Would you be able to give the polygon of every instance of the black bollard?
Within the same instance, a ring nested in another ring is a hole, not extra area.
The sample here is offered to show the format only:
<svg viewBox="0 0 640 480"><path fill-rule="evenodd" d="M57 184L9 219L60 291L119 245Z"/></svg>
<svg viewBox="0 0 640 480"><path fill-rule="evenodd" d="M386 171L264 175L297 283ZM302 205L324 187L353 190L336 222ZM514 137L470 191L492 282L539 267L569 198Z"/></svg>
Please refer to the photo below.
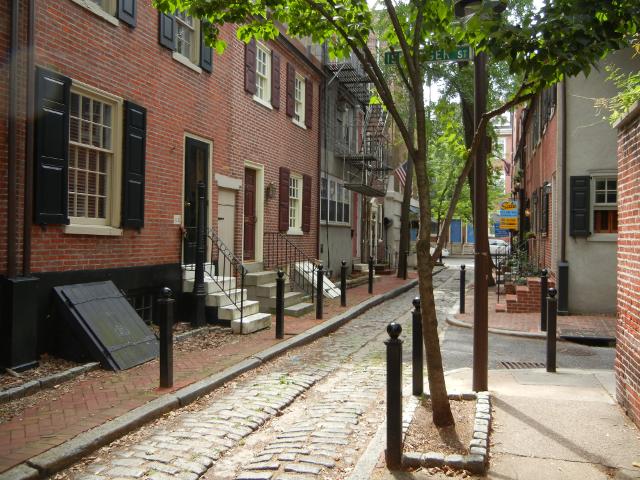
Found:
<svg viewBox="0 0 640 480"><path fill-rule="evenodd" d="M206 325L205 312L207 292L204 279L204 266L206 251L206 188L204 182L200 181L197 186L198 204L196 236L195 280L194 285L195 308L194 317L192 320L192 324L197 327Z"/></svg>
<svg viewBox="0 0 640 480"><path fill-rule="evenodd" d="M346 294L347 284L346 280L347 276L347 268L346 261L343 260L341 263L341 306L344 307L346 306Z"/></svg>
<svg viewBox="0 0 640 480"><path fill-rule="evenodd" d="M408 276L408 263L409 251L406 251L405 254L405 265L403 273L403 279L406 280L407 280Z"/></svg>
<svg viewBox="0 0 640 480"><path fill-rule="evenodd" d="M465 281L466 272L465 267L463 263L460 268L460 288L459 286L460 294L460 306L459 310L461 314L465 314L465 296L466 290L465 285L466 279Z"/></svg>
<svg viewBox="0 0 640 480"><path fill-rule="evenodd" d="M368 267L369 265L368 278L368 293L371 294L373 293L373 288L374 268L373 258L371 255L369 258L369 262Z"/></svg>
<svg viewBox="0 0 640 480"><path fill-rule="evenodd" d="M386 463L389 469L399 469L402 462L402 452L403 448L402 427L403 422L402 417L402 345L403 341L398 338L402 331L401 326L393 321L387 327L387 332L390 338L385 341L387 349L387 446L385 454Z"/></svg>
<svg viewBox="0 0 640 480"><path fill-rule="evenodd" d="M557 291L555 288L548 288L548 296L546 300L547 304L547 335L546 368L546 372L556 372L556 342L557 320L557 301L556 297Z"/></svg>
<svg viewBox="0 0 640 480"><path fill-rule="evenodd" d="M548 289L548 273L547 269L542 269L540 278L541 300L540 298L541 312L541 321L540 328L543 332L547 331L547 318L546 297Z"/></svg>
<svg viewBox="0 0 640 480"><path fill-rule="evenodd" d="M157 300L158 315L160 331L160 388L171 388L173 385L173 309L174 300L172 297L172 292L168 287L164 287L160 296Z"/></svg>
<svg viewBox="0 0 640 480"><path fill-rule="evenodd" d="M284 339L284 292L285 288L284 273L280 268L277 273L276 284L276 339Z"/></svg>
<svg viewBox="0 0 640 480"><path fill-rule="evenodd" d="M422 321L420 305L420 297L415 297L412 303L415 308L412 314L412 319L413 323L412 328L412 337L413 342L412 357L413 395L421 395L423 392L423 349L422 326Z"/></svg>
<svg viewBox="0 0 640 480"><path fill-rule="evenodd" d="M317 272L316 297L316 319L323 319L323 287L324 279L323 264L319 264Z"/></svg>

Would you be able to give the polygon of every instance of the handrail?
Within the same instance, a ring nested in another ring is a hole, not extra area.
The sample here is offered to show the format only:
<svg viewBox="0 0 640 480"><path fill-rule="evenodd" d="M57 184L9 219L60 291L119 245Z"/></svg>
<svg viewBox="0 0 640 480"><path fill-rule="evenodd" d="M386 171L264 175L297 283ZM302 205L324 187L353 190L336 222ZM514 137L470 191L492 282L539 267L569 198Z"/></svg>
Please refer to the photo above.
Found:
<svg viewBox="0 0 640 480"><path fill-rule="evenodd" d="M317 282L317 270L320 263L310 257L280 232L265 232L266 248L266 252L264 260L264 265L265 269L282 268L290 280L292 290L295 284L300 290L311 294L311 302L315 301L314 297L315 293L314 283ZM332 286L330 290L339 295L339 289ZM324 292L324 284L322 289Z"/></svg>

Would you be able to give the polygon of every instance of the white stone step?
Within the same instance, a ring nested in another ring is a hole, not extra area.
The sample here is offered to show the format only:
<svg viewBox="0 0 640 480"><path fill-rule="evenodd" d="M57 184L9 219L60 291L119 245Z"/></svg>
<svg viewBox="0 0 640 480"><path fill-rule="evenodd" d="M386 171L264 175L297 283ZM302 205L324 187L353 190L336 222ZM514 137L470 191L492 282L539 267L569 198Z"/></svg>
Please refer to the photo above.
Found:
<svg viewBox="0 0 640 480"><path fill-rule="evenodd" d="M267 313L257 313L249 316L245 315L242 321L242 334L247 334L271 327L271 314ZM233 333L238 334L240 333L241 323L240 319L236 319L231 322L231 328Z"/></svg>
<svg viewBox="0 0 640 480"><path fill-rule="evenodd" d="M229 305L218 308L218 318L221 320L234 320L240 318L240 312L239 308L234 305ZM244 312L245 317L255 314L259 312L259 301L250 300L245 301L243 306Z"/></svg>
<svg viewBox="0 0 640 480"><path fill-rule="evenodd" d="M246 274L245 279L245 286L255 286L262 285L275 282L276 276L276 271L262 271L260 272L250 273Z"/></svg>
<svg viewBox="0 0 640 480"><path fill-rule="evenodd" d="M254 287L255 289L255 295L258 297L270 298L276 295L276 282L269 283L260 285ZM285 278L285 290L289 283L288 278Z"/></svg>
<svg viewBox="0 0 640 480"><path fill-rule="evenodd" d="M247 298L247 292L245 288L244 290L238 289L233 289L225 292L221 291L217 292L208 294L206 298L206 305L212 307L221 307L229 305L234 301L239 304L243 297L246 302Z"/></svg>
<svg viewBox="0 0 640 480"><path fill-rule="evenodd" d="M195 264L190 264L188 265L183 265L182 269L183 275L183 279L195 279ZM215 265L211 263L204 263L205 276L208 276L207 272L215 272Z"/></svg>
<svg viewBox="0 0 640 480"><path fill-rule="evenodd" d="M205 277L205 290L207 294L214 293L218 292L224 289L234 289L236 286L236 279L233 277L215 277L215 279L210 277ZM193 292L194 285L195 281L194 279L184 279L183 282L183 292Z"/></svg>
<svg viewBox="0 0 640 480"><path fill-rule="evenodd" d="M284 296L284 306L287 307L301 302L306 295L304 293L296 291L285 291ZM276 297L275 296L268 298L267 304L268 308L275 310L276 306Z"/></svg>
<svg viewBox="0 0 640 480"><path fill-rule="evenodd" d="M355 271L368 272L369 270L368 264L366 263L357 263L353 265L353 270Z"/></svg>
<svg viewBox="0 0 640 480"><path fill-rule="evenodd" d="M313 310L314 304L312 303L303 302L293 305L289 306L284 309L284 314L287 315L297 317L301 316Z"/></svg>

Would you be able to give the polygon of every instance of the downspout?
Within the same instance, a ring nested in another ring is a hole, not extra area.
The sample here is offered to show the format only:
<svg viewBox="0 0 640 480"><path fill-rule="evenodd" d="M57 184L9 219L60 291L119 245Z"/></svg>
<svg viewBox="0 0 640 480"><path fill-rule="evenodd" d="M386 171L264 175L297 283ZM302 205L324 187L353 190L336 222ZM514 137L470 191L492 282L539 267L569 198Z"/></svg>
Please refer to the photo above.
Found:
<svg viewBox="0 0 640 480"><path fill-rule="evenodd" d="M321 196L322 162L323 152L326 157L326 136L325 129L323 124L325 119L326 110L324 105L326 94L326 78L322 75L319 91L319 106L318 131L318 162L317 166L318 176L318 189L317 196L318 200L317 217L316 252L316 258L321 258L320 253L320 233L321 221L320 216L321 208ZM331 266L329 260L324 268L328 268ZM324 148L320 147L324 144Z"/></svg>
<svg viewBox="0 0 640 480"><path fill-rule="evenodd" d="M566 259L567 215L567 168L567 116L566 111L567 105L566 96L567 91L565 79L562 83L561 95L562 94L560 116L558 120L561 122L560 128L561 140L562 143L560 156L562 177L561 212L561 235L560 239L561 245L560 251L561 257L558 266L558 279L557 283L558 295L558 315L569 315L569 310L568 306L569 300L569 264Z"/></svg>
<svg viewBox="0 0 640 480"><path fill-rule="evenodd" d="M11 34L9 59L10 63L8 124L8 173L7 178L8 182L7 217L7 277L16 277L17 271L16 261L17 227L17 187L16 183L17 175L17 134L16 127L17 105L18 87L17 83L19 27L19 0L12 0Z"/></svg>
<svg viewBox="0 0 640 480"><path fill-rule="evenodd" d="M33 170L34 160L33 156L34 140L34 122L35 120L33 91L35 91L34 81L35 61L35 0L29 0L29 9L27 39L27 85L26 104L27 108L26 129L25 162L24 222L23 245L23 275L28 277L31 273L31 231L33 215Z"/></svg>

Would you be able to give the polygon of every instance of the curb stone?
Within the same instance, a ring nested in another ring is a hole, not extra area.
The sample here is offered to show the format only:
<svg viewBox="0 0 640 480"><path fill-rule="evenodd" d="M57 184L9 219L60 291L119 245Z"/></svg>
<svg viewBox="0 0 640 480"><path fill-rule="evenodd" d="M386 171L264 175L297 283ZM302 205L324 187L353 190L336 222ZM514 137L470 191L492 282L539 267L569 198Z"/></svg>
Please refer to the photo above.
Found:
<svg viewBox="0 0 640 480"><path fill-rule="evenodd" d="M463 392L449 394L448 399L453 400L467 400L476 399L476 405L474 421L474 429L468 455L445 455L435 452L408 452L403 454L402 465L411 468L429 468L447 466L454 468L467 470L475 474L485 474L488 466L489 452L489 436L491 421L491 401L489 392ZM425 392L424 397L429 398L429 394Z"/></svg>
<svg viewBox="0 0 640 480"><path fill-rule="evenodd" d="M80 434L72 439L29 459L24 463L0 474L0 480L28 480L47 477L73 463L89 453L172 410L182 407L207 394L241 374L252 369L292 348L304 345L337 329L355 317L380 304L410 290L419 284L417 278L397 288L370 298L313 328L251 356L229 368L179 390L155 399L121 416ZM445 269L440 269L435 275Z"/></svg>
<svg viewBox="0 0 640 480"><path fill-rule="evenodd" d="M86 364L71 368L61 372L27 382L23 384L0 392L0 404L4 403L31 395L37 392L76 378L85 373L97 369L101 365L97 362L86 363Z"/></svg>

